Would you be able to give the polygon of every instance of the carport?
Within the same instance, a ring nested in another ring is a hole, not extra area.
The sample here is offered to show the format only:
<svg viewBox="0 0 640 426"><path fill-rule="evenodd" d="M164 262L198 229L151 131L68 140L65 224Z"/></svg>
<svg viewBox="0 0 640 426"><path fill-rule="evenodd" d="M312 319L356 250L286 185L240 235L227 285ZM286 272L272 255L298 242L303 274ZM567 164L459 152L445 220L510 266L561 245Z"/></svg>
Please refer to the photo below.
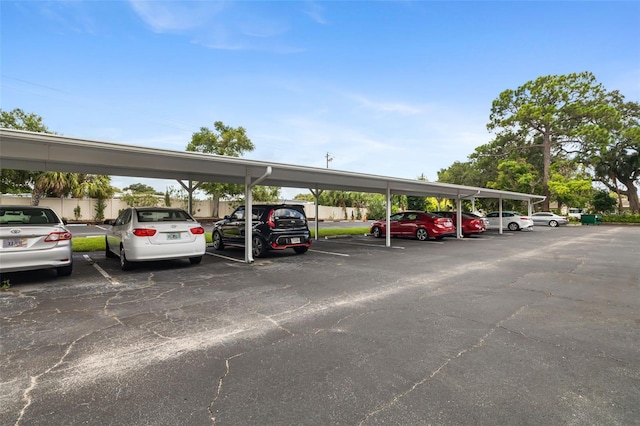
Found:
<svg viewBox="0 0 640 426"><path fill-rule="evenodd" d="M39 171L54 171L178 180L188 191L194 189L192 182L214 182L245 184L246 208L249 212L253 203L251 188L257 185L303 188L309 189L316 198L316 218L317 214L318 196L325 190L338 190L385 194L387 224L391 214L391 195L432 196L456 200L458 238L462 238L462 199L489 198L499 199L499 209L502 213L502 199L527 200L529 216L532 212L532 205L544 201L544 196L433 182L428 182L352 172L268 162L207 154L151 148L47 134L0 128L0 168ZM251 238L247 238L245 248L245 262L253 262ZM247 214L245 236L251 236L252 216ZM391 247L390 227L386 226L386 246ZM316 239L318 234L318 223L316 219Z"/></svg>

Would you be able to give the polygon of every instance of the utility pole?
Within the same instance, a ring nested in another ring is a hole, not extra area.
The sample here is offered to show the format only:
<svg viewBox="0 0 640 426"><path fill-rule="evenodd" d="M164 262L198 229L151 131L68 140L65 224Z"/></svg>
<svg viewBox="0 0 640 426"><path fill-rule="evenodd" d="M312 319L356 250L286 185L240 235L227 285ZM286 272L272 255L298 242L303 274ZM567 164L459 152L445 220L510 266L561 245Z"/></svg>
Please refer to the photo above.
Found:
<svg viewBox="0 0 640 426"><path fill-rule="evenodd" d="M330 156L329 152L327 152L325 157L326 159L326 168L329 168L329 162L333 160L334 158Z"/></svg>

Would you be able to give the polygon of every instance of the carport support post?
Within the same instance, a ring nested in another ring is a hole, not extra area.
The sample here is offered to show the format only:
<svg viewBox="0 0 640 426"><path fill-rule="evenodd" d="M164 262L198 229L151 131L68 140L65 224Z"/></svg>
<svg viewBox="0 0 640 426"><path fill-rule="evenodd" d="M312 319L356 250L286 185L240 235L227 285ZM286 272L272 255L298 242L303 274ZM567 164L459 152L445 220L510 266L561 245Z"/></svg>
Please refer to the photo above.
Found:
<svg viewBox="0 0 640 426"><path fill-rule="evenodd" d="M252 235L252 192L251 177L248 173L245 177L245 263L252 263L254 260L252 254L252 246L253 242Z"/></svg>
<svg viewBox="0 0 640 426"><path fill-rule="evenodd" d="M319 197L323 192L323 190L319 190L316 188L315 190L311 189L308 190L314 195L315 199L315 240L317 241L319 237L318 238L319 232Z"/></svg>
<svg viewBox="0 0 640 426"><path fill-rule="evenodd" d="M184 184L181 180L177 180L182 187L187 191L188 195L188 210L189 214L194 214L193 209L193 192L199 188L203 182L197 182L194 186L192 180L188 180L188 186Z"/></svg>
<svg viewBox="0 0 640 426"><path fill-rule="evenodd" d="M391 234L390 230L391 224L390 225L391 205L391 193L390 186L391 185L387 184L386 199L386 216L385 237L386 241L385 243L386 247L391 247Z"/></svg>
<svg viewBox="0 0 640 426"><path fill-rule="evenodd" d="M457 238L459 239L463 238L462 219L462 207L461 198L460 194L458 194L458 198L456 200L456 211L457 209L456 218L456 230Z"/></svg>
<svg viewBox="0 0 640 426"><path fill-rule="evenodd" d="M253 202L252 195L252 188L260 183L272 173L272 167L268 165L265 173L253 182L251 182L251 178L249 170L246 171L245 178L245 256L245 263L251 263L254 261L252 253L253 244L252 231L252 206Z"/></svg>
<svg viewBox="0 0 640 426"><path fill-rule="evenodd" d="M503 234L503 213L502 215L503 207L502 196L500 196L499 199L499 234Z"/></svg>

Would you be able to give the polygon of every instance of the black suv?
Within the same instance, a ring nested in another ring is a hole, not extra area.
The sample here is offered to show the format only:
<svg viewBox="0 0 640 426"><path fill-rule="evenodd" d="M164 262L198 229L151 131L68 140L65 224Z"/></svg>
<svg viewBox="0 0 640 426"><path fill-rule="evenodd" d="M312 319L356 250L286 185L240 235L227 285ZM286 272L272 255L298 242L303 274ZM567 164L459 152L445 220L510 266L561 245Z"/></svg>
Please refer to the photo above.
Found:
<svg viewBox="0 0 640 426"><path fill-rule="evenodd" d="M278 205L252 205L253 214L252 219L253 230L252 251L254 257L264 257L269 250L281 250L292 248L299 254L305 253L311 245L311 237L303 207L298 205L289 205L282 204ZM216 223L212 232L213 247L217 250L223 250L225 245L244 246L245 240L245 206L240 206L231 214Z"/></svg>

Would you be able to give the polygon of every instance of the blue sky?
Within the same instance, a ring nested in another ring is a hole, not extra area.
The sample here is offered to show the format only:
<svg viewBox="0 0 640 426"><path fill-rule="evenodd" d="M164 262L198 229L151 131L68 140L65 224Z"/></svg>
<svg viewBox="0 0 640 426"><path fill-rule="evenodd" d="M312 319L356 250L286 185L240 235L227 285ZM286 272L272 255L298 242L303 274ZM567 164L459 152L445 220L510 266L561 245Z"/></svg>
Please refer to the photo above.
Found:
<svg viewBox="0 0 640 426"><path fill-rule="evenodd" d="M194 132L219 120L232 127L243 126L257 148L244 158L326 168L326 153L332 157L330 168L412 179L423 174L431 181L437 180L437 171L465 159L476 147L492 140L486 128L492 102L503 90L515 88L542 75L589 71L609 90L620 90L628 100L640 101L640 2L525 1L392 1L294 1L220 2L198 1L1 1L1 109L19 108L40 115L50 130L68 136L184 151ZM121 188L133 182L145 182L163 191L172 181L113 178L112 183ZM286 197L306 190L285 190Z"/></svg>

